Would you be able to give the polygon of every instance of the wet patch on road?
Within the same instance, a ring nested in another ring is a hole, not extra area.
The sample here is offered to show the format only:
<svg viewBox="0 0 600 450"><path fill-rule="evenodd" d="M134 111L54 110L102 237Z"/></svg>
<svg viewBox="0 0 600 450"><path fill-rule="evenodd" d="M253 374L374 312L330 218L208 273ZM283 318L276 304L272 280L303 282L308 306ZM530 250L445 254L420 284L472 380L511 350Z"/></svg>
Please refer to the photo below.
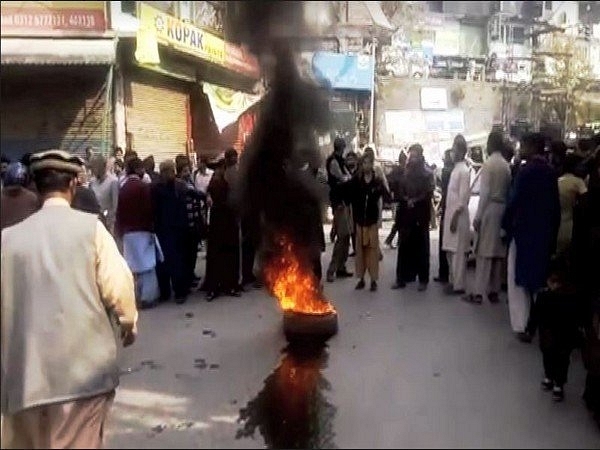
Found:
<svg viewBox="0 0 600 450"><path fill-rule="evenodd" d="M328 355L325 345L321 345L286 348L279 365L264 382L264 387L253 400L240 410L237 422L242 425L236 434L236 439L254 438L255 432L258 429L264 440L266 448L288 448L293 449L316 448L335 448L334 441L333 420L338 409L328 402L324 392L331 389L330 383L324 378L322 371L327 365Z"/></svg>

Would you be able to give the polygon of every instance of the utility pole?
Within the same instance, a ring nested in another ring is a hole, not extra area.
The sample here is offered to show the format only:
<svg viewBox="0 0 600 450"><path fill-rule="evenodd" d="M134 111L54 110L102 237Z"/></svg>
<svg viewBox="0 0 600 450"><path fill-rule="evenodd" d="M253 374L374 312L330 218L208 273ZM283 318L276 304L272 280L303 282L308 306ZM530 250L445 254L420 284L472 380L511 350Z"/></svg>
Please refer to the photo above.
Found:
<svg viewBox="0 0 600 450"><path fill-rule="evenodd" d="M372 64L373 76L371 89L370 108L369 136L369 144L374 144L375 112L375 99L376 77L376 56L377 38L373 36L372 47ZM379 150L377 148L377 153Z"/></svg>

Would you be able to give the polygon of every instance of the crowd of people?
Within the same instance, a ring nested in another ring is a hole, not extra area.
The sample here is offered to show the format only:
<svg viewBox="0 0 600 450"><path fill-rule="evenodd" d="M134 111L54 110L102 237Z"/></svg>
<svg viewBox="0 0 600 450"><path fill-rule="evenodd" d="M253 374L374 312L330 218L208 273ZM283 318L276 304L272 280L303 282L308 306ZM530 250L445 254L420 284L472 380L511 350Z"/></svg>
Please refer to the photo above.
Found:
<svg viewBox="0 0 600 450"><path fill-rule="evenodd" d="M438 276L433 279L445 285L444 292L474 305L498 302L505 286L512 330L526 344L538 333L544 372L543 386L557 402L563 399L571 352L581 347L587 374L584 398L589 408L600 417L600 288L596 277L600 254L600 145L598 138L582 141L575 150L558 141L548 144L540 133L523 135L518 151L498 131L491 132L486 145L487 157L478 170L479 202L473 218L469 211L474 172L469 162L467 141L459 134L445 154L440 177L426 163L422 146L416 143L400 154L398 165L387 177L369 146L360 154L347 152L344 139L334 139L334 151L326 161L326 184L333 216L331 235L333 248L326 281L357 277L356 290L366 289L378 290L382 253L379 240L384 202L395 204L394 225L387 242L398 236L394 291L418 280L418 291L429 288L432 203L437 178L441 184ZM239 175L238 153L230 148L210 170L204 158L196 168L186 154L160 162L157 173L152 155L142 161L134 151L116 149L109 159L88 149L84 161L65 152L53 151L25 155L19 163L2 159L2 270L3 314L20 314L17 299L31 299L42 294L43 286L19 284L18 271L49 277L67 277L70 283L49 283L57 297L75 295L68 289L77 289L89 299L80 312L92 318L97 295L117 316L124 344L135 340L137 311L172 299L182 304L193 290L204 289L209 302L222 295L238 297L250 286L261 287L261 264L268 250L257 236L256 224L244 215L242 206L233 201ZM315 278L321 283L321 254L325 249L321 208L312 202L301 222L309 228L307 246ZM115 383L91 378L84 390L104 393L91 404L80 391L71 410L52 410L53 415L85 414L109 404ZM45 332L30 338L22 329L13 336L15 348L28 348L31 367L51 367L59 375L59 368L39 359ZM10 378L14 392L21 392L23 398L9 400L9 410L33 412L27 408L41 395L55 400L62 392L44 392L26 397L18 366ZM95 359L87 371L105 373L112 349L99 344L108 360ZM206 249L206 270L202 279L196 272L198 251ZM39 311L49 317L64 314L64 304L53 305ZM467 278L468 254L476 255L474 282ZM56 338L70 349L76 342L77 332ZM303 175L319 180L317 167L300 168ZM70 391L77 378L66 377L58 390ZM35 416L19 416L23 426L35 423ZM348 259L354 257L354 274L348 270ZM95 445L96 430L85 443ZM67 275L65 267L78 266ZM97 289L88 283L98 278Z"/></svg>
<svg viewBox="0 0 600 450"><path fill-rule="evenodd" d="M487 298L490 303L498 304L503 287L507 290L511 327L520 341L530 343L538 331L545 375L541 387L551 391L555 402L563 399L571 351L580 346L588 372L584 397L588 406L598 415L600 411L600 291L596 276L600 261L600 145L598 137L582 140L576 148L570 149L562 142L548 142L541 133L530 133L520 139L518 152L500 131L491 131L487 143L487 158L476 171L468 161L468 145L462 135L456 135L452 148L446 151L440 178L442 194L440 211L438 276L433 279L444 284L444 293L478 306ZM389 245L398 233L396 276L392 289L403 289L411 282L419 280L418 291L427 289L429 278L431 205L436 176L424 160L422 146L415 144L402 154L386 185L382 174L374 168L374 159L368 148L358 160L352 151L344 157L344 140L335 140L333 154L326 160L331 206L334 216L331 238L335 240L331 262L327 275L328 281L353 275L345 269L351 242L356 254L355 265L358 282L356 289L363 289L365 269L370 273L372 291L377 289L380 256L378 232L382 215L381 200L387 196L396 204L393 228L385 243ZM479 199L475 215L471 217L469 205L477 178L479 182ZM475 257L475 274L472 284L467 279L468 258L472 253Z"/></svg>

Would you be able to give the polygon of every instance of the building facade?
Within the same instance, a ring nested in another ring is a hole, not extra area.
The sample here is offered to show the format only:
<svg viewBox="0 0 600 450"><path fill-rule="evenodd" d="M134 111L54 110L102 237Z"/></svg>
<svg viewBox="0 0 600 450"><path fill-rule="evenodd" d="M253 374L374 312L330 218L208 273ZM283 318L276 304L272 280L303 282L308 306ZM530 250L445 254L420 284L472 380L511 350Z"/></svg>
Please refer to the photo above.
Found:
<svg viewBox="0 0 600 450"><path fill-rule="evenodd" d="M115 106L117 119L115 123L117 145L137 151L141 155L153 154L158 161L180 154L213 157L232 146L242 150L249 133L246 129L241 135L238 129L248 123L247 118L238 123L238 119L255 97L256 84L260 82L260 72L257 59L242 48L226 42L218 32L222 27L217 20L213 29L197 25L211 23L202 14L207 11L206 7L194 9L194 5L206 2L136 2L135 10L126 2L110 2L113 8L112 17L123 26L122 32L117 28L120 37L118 50L119 64L116 74ZM222 112L214 109L220 107L238 109L239 116L233 114L233 122L221 122ZM237 102L211 102L210 97L220 96L230 98L242 98Z"/></svg>
<svg viewBox="0 0 600 450"><path fill-rule="evenodd" d="M158 161L180 154L215 156L232 146L242 150L251 133L255 118L261 75L257 58L242 47L227 42L223 37L223 11L218 2L146 2L124 1L96 2L9 2L2 2L2 152L16 159L22 154L48 148L59 148L83 155L87 147L108 155L114 147L136 150L141 157L153 154Z"/></svg>
<svg viewBox="0 0 600 450"><path fill-rule="evenodd" d="M114 65L116 61L116 39L109 26L105 2L97 1L75 2L9 2L2 2L1 19L2 109L1 116L1 151L12 159L20 158L24 153L50 148L60 148L82 155L88 146L107 152L112 144L113 122L111 98Z"/></svg>

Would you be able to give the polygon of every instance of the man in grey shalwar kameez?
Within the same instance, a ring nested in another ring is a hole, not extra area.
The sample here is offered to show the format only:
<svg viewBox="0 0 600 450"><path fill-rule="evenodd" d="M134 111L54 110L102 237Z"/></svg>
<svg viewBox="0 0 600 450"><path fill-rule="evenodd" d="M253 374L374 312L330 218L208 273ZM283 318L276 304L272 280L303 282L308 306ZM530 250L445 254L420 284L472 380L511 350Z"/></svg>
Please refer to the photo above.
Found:
<svg viewBox="0 0 600 450"><path fill-rule="evenodd" d="M487 144L487 150L489 157L482 166L480 177L480 195L478 207L474 220L474 228L477 233L476 254L476 270L474 292L463 299L467 301L480 304L487 293L491 303L498 303L498 295L501 289L502 265L507 253L506 246L502 238L501 227L511 181L510 167L502 155L503 145L502 135L498 132L492 132L489 136Z"/></svg>

